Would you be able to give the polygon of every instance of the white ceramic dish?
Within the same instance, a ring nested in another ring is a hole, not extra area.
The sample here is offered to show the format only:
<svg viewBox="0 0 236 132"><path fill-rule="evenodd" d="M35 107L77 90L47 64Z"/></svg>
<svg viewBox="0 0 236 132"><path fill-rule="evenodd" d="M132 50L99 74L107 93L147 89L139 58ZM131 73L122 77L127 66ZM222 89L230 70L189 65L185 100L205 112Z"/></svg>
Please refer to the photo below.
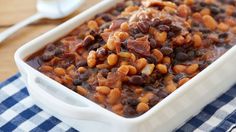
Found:
<svg viewBox="0 0 236 132"><path fill-rule="evenodd" d="M95 103L79 95L53 80L34 69L25 63L24 59L40 49L50 42L52 42L63 36L64 36L76 27L90 19L97 14L105 11L114 6L119 1L105 0L54 29L35 39L21 47L15 54L15 61L24 79L31 97L35 100L35 103L45 110L49 112L66 123L83 132L89 132L93 131L104 132L121 132L164 132L171 131L182 125L187 120L199 112L202 108L231 87L236 81L235 75L236 71L235 64L236 66L236 48L235 46L207 68L166 98L143 115L135 118L125 118L117 115L101 107Z"/></svg>

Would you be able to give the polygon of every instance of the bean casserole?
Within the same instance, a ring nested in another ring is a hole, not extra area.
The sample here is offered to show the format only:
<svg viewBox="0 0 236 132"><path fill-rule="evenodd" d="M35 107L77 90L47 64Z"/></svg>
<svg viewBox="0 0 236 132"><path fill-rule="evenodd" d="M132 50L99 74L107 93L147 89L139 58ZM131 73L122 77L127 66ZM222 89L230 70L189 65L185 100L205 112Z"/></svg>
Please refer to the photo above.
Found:
<svg viewBox="0 0 236 132"><path fill-rule="evenodd" d="M41 50L27 58L27 63L39 71L81 95L95 102L101 106L115 113L124 117L136 117L144 113L192 78L218 58L235 44L236 32L236 1L232 0L174 0L170 1L166 0L128 0L119 4L114 8L104 13L96 15L94 19L87 22L74 30L66 36L56 41L49 44Z"/></svg>

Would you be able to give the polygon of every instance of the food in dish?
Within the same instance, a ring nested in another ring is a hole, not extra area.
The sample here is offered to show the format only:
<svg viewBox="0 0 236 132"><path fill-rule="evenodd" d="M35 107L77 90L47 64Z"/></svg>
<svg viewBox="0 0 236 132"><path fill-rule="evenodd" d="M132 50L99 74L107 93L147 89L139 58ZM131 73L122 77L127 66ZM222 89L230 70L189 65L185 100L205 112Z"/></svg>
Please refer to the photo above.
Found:
<svg viewBox="0 0 236 132"><path fill-rule="evenodd" d="M26 59L27 63L41 72L72 90L93 101L105 108L125 117L136 117L144 113L154 106L209 65L229 49L235 44L236 26L236 14L234 1L210 0L177 0L173 1L147 0L137 1L126 1L117 5L116 7L104 13L96 15L95 18L80 26L66 36L54 42L49 44L44 48Z"/></svg>

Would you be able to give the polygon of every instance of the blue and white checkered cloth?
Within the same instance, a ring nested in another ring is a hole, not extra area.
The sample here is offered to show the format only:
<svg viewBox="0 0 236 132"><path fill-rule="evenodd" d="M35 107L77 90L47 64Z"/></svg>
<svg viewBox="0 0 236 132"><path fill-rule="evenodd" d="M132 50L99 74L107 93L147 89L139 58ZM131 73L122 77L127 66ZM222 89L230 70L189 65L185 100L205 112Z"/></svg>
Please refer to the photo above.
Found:
<svg viewBox="0 0 236 132"><path fill-rule="evenodd" d="M11 131L20 132L27 132L25 131L38 132L50 131L53 132L62 132L66 131L71 132L78 131L54 117L45 112L33 103L32 99L30 97L19 73L15 75L4 82L0 84L0 131L7 132L13 132ZM200 113L188 121L188 122L176 131L181 132L193 132L191 131L200 132L206 132L210 131L215 132L225 132L227 131L232 132L236 132L236 85L216 100L210 104L205 107Z"/></svg>

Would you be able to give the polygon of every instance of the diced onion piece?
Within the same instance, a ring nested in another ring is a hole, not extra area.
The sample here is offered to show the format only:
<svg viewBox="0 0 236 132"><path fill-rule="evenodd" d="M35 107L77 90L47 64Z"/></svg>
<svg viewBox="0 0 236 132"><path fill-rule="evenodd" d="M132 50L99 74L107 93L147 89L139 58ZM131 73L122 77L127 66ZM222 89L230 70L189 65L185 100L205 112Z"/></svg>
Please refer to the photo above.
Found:
<svg viewBox="0 0 236 132"><path fill-rule="evenodd" d="M155 65L153 64L148 64L143 68L144 69L140 72L147 75L149 75L153 72Z"/></svg>

